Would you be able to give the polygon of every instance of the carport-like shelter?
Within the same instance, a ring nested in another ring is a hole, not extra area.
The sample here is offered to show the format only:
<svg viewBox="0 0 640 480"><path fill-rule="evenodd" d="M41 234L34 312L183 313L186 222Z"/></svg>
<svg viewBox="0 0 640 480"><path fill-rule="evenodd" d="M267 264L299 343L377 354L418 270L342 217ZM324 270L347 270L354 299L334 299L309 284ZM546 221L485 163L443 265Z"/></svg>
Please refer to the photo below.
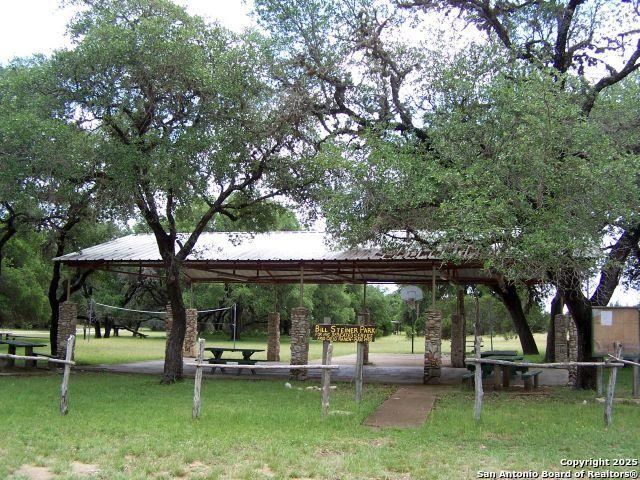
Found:
<svg viewBox="0 0 640 480"><path fill-rule="evenodd" d="M305 283L332 284L358 284L381 283L420 284L433 286L437 283L468 284L497 284L500 280L499 276L484 269L481 262L467 250L452 252L457 260L453 262L444 259L452 256L416 246L412 243L385 249L371 245L344 250L332 244L323 231L284 231L253 234L247 233L203 233L182 267L187 283L246 283L269 284L299 283L302 289ZM109 271L130 274L162 277L164 266L153 234L140 234L127 236L53 259L68 267ZM425 380L437 376L441 363L440 351L442 314L433 307L425 312ZM308 357L309 327L309 312L302 306L291 311L291 332L292 364L305 364ZM464 366L465 335L463 303L460 299L458 312L452 317L452 365ZM269 315L268 328L269 333L268 358L276 360L279 355L279 314L275 312ZM184 352L192 351L195 342L197 313L188 312L187 338ZM363 323L369 323L369 313L363 310L358 319ZM61 312L61 324L72 314ZM62 325L63 336L68 328Z"/></svg>

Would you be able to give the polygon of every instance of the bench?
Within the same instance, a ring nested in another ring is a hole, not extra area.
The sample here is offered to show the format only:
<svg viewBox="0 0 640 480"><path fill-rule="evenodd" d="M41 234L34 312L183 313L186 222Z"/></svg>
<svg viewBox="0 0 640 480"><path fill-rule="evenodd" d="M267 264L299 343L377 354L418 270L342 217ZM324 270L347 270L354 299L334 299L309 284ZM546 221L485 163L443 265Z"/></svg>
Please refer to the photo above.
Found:
<svg viewBox="0 0 640 480"><path fill-rule="evenodd" d="M221 373L224 373L224 368L220 364L228 365L231 367L234 365L255 365L259 360L243 359L223 359L209 358L208 361L211 365L213 363L211 373L215 373L215 369L219 368ZM243 369L237 369L237 375L239 375ZM255 375L256 373L254 369L250 369L250 372Z"/></svg>
<svg viewBox="0 0 640 480"><path fill-rule="evenodd" d="M533 388L538 388L539 384L538 376L543 372L540 370L535 370L533 371L522 372L521 376L524 382L524 390L529 392L532 388L532 378L533 380Z"/></svg>
<svg viewBox="0 0 640 480"><path fill-rule="evenodd" d="M472 389L474 386L474 382L475 372L467 372L469 373L465 373L462 377L462 384L466 386L467 388Z"/></svg>
<svg viewBox="0 0 640 480"><path fill-rule="evenodd" d="M56 363L52 363L48 362L48 359L56 358L58 358L52 355L38 352L34 352L34 356L41 357L43 357L43 360L46 360L48 365L49 370L50 369L55 369L57 368Z"/></svg>

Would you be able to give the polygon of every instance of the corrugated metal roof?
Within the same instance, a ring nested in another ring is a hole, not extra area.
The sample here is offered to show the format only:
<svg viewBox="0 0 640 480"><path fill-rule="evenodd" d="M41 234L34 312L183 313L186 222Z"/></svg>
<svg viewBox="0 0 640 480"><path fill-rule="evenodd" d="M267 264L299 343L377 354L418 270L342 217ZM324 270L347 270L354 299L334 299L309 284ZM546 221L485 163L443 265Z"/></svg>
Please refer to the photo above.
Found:
<svg viewBox="0 0 640 480"><path fill-rule="evenodd" d="M323 231L281 231L254 234L234 232L203 232L187 261L315 261L348 260L413 260L417 259L430 260L437 259L429 250L383 252L378 248L357 248L346 250L339 250L329 246L329 238ZM115 261L124 262L161 261L155 237L151 234L138 234L124 237L59 257L53 260L65 263ZM180 237L184 242L188 236L184 234Z"/></svg>
<svg viewBox="0 0 640 480"><path fill-rule="evenodd" d="M298 282L303 277L307 283L431 283L435 271L437 282L478 283L495 283L498 279L497 275L484 270L468 252L462 252L462 256L467 262L455 265L442 259L432 251L418 247L411 241L406 248L385 249L364 247L342 250L331 246L330 237L319 231L285 231L254 234L233 232L203 233L184 264L183 273L193 282L234 282L271 284ZM116 272L156 277L162 276L163 265L154 236L150 234L128 236L53 259L71 266L102 269ZM187 234L179 236L181 243L187 240Z"/></svg>

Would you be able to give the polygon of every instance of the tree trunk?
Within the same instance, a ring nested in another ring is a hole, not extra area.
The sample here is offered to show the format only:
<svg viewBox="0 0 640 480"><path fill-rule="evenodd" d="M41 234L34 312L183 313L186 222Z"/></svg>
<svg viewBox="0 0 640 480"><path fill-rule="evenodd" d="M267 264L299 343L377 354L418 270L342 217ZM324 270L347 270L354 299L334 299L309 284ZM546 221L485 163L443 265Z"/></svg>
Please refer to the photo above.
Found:
<svg viewBox="0 0 640 480"><path fill-rule="evenodd" d="M506 283L503 285L492 287L493 291L498 295L507 309L514 324L517 333L519 337L522 348L525 355L538 355L539 351L523 310L521 301L514 283Z"/></svg>
<svg viewBox="0 0 640 480"><path fill-rule="evenodd" d="M172 254L166 265L166 284L167 294L172 310L173 321L171 330L166 344L164 368L162 382L166 384L172 383L182 378L183 374L183 358L182 356L183 344L186 332L186 313L182 295L182 290L180 282L180 266Z"/></svg>
<svg viewBox="0 0 640 480"><path fill-rule="evenodd" d="M547 335L546 351L545 356L545 361L550 363L555 361L555 316L563 313L564 306L564 302L560 293L556 290L556 294L552 300L550 312L550 320Z"/></svg>
<svg viewBox="0 0 640 480"><path fill-rule="evenodd" d="M96 318L95 317L93 322L94 324L95 337L96 339L100 339L102 338L101 329L101 325L98 319Z"/></svg>
<svg viewBox="0 0 640 480"><path fill-rule="evenodd" d="M52 276L49 285L47 294L51 312L51 319L49 332L50 340L50 352L52 356L57 355L57 340L59 317L59 306L61 302L58 297L58 290L61 278L61 262L54 262ZM60 256L64 254L64 242L58 242L56 252L56 256ZM66 297L66 293L64 293L63 302Z"/></svg>
<svg viewBox="0 0 640 480"><path fill-rule="evenodd" d="M104 329L105 329L103 338L110 338L113 323L107 314L104 319Z"/></svg>

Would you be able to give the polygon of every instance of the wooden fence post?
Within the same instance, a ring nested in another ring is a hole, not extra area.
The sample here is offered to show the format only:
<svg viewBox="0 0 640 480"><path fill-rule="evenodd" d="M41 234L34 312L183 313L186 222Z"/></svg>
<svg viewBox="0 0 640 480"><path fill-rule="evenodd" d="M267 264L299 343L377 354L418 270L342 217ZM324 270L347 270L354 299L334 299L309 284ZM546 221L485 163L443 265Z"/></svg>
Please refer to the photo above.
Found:
<svg viewBox="0 0 640 480"><path fill-rule="evenodd" d="M68 386L71 367L71 363L65 363L64 368L61 389L60 411L62 415L66 415L68 411ZM66 356L65 360L68 362L72 361L73 357L75 342L75 335L70 335L67 341Z"/></svg>
<svg viewBox="0 0 640 480"><path fill-rule="evenodd" d="M325 368L322 372L322 414L324 419L328 416L329 408L330 384L331 370ZM323 365L331 365L332 357L332 353L333 347L331 343L328 344L326 355L323 359Z"/></svg>
<svg viewBox="0 0 640 480"><path fill-rule="evenodd" d="M599 397L603 395L604 389L604 368L603 366L599 366L597 367L596 368L596 382L597 396Z"/></svg>
<svg viewBox="0 0 640 480"><path fill-rule="evenodd" d="M609 380L606 398L605 401L605 408L604 415L605 425L608 429L612 422L612 404L613 404L618 367L610 367ZM615 355L618 359L622 357L622 345L618 342L614 342L614 349Z"/></svg>
<svg viewBox="0 0 640 480"><path fill-rule="evenodd" d="M194 396L192 414L192 418L196 419L200 417L201 403L201 394L202 372L202 363L204 360L204 354L205 340L201 338L198 341L198 352L196 362L196 368L194 390Z"/></svg>
<svg viewBox="0 0 640 480"><path fill-rule="evenodd" d="M475 391L475 399L474 418L476 422L479 422L481 413L483 397L482 372L482 367L481 363L475 363L474 375ZM475 359L480 361L481 355L481 340L479 334L479 305L477 295L475 298L475 311L474 334L474 345Z"/></svg>
<svg viewBox="0 0 640 480"><path fill-rule="evenodd" d="M357 404L361 403L362 399L363 377L364 346L363 342L357 342L357 351L355 373L355 399Z"/></svg>

